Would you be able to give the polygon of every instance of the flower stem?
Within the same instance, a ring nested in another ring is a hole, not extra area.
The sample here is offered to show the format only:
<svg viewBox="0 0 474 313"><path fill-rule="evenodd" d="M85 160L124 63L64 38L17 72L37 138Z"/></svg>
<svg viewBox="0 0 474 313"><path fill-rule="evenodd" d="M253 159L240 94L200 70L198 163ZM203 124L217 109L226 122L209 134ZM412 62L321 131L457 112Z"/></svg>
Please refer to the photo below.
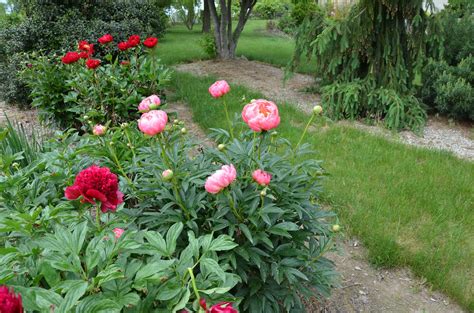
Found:
<svg viewBox="0 0 474 313"><path fill-rule="evenodd" d="M198 291L196 283L194 274L192 268L188 268L188 272L190 276L193 289L197 299L198 301L200 298L199 291Z"/></svg>
<svg viewBox="0 0 474 313"><path fill-rule="evenodd" d="M96 220L96 224L97 228L99 231L99 233L101 229L100 212L100 208L98 205L96 208L95 216Z"/></svg>
<svg viewBox="0 0 474 313"><path fill-rule="evenodd" d="M231 137L231 139L234 139L233 129L231 121L229 117L229 115L226 100L224 95L223 99L224 107L227 120Z"/></svg>
<svg viewBox="0 0 474 313"><path fill-rule="evenodd" d="M304 131L301 136L296 146L295 147L294 152L298 148L305 136L308 130L310 125L314 119L314 118L316 115L317 114L312 114L304 130Z"/></svg>
<svg viewBox="0 0 474 313"><path fill-rule="evenodd" d="M228 189L227 191L226 189L225 193L227 196L229 200L231 209L233 213L239 221L240 222L244 221L243 220L243 219L237 210L235 206L234 200L233 199Z"/></svg>

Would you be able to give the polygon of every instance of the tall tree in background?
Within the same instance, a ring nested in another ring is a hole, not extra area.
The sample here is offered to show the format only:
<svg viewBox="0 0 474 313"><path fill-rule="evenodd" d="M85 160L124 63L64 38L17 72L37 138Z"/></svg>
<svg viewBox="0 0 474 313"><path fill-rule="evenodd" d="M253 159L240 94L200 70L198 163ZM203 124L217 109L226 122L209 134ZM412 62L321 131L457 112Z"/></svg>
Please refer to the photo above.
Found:
<svg viewBox="0 0 474 313"><path fill-rule="evenodd" d="M208 2L212 20L214 24L214 34L217 50L217 54L220 59L230 59L235 58L235 54L237 43L244 27L257 1L258 0L239 0L240 8L237 26L233 30L232 21L232 0L218 0L219 4L217 8L215 0L206 0Z"/></svg>
<svg viewBox="0 0 474 313"><path fill-rule="evenodd" d="M211 29L211 19L209 6L209 2L206 0L204 0L204 8L202 12L202 32L205 33L210 33Z"/></svg>
<svg viewBox="0 0 474 313"><path fill-rule="evenodd" d="M314 56L316 61L315 73L321 76L324 87L322 89L322 98L334 118L352 118L369 117L377 119L383 119L388 127L394 129L410 128L419 129L424 125L425 113L420 103L414 96L414 88L422 83L421 74L428 50L435 51L441 40L435 19L433 2L429 0L392 0L388 1L372 0L361 0L352 7L346 16L321 19L321 15L315 15L314 24L307 20L301 25L297 37L296 53Z"/></svg>

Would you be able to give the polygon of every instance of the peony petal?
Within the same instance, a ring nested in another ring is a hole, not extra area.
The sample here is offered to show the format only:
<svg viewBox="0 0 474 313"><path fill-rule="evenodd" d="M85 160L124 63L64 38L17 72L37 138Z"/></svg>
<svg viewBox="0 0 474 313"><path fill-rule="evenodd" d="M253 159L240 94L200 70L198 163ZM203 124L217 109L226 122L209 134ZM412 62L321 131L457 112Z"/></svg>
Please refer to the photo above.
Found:
<svg viewBox="0 0 474 313"><path fill-rule="evenodd" d="M65 189L65 197L69 200L75 200L81 196L81 192L79 188L79 187L72 185L74 186L70 186Z"/></svg>

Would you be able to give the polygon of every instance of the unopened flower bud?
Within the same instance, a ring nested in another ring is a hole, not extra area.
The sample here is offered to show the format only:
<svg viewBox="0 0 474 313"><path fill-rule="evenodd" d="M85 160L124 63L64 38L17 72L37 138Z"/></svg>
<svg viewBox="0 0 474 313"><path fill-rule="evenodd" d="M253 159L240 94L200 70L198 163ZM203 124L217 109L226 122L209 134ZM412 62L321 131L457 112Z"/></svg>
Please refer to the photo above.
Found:
<svg viewBox="0 0 474 313"><path fill-rule="evenodd" d="M12 162L12 167L17 168L19 167L19 163L15 162L13 164Z"/></svg>
<svg viewBox="0 0 474 313"><path fill-rule="evenodd" d="M109 144L112 146L114 145L114 142L112 141L111 140Z"/></svg>
<svg viewBox="0 0 474 313"><path fill-rule="evenodd" d="M187 129L186 128L182 128L181 131L182 134L186 134L187 133Z"/></svg>
<svg viewBox="0 0 474 313"><path fill-rule="evenodd" d="M271 134L272 137L276 137L278 134L278 132L277 131L273 131Z"/></svg>
<svg viewBox="0 0 474 313"><path fill-rule="evenodd" d="M226 147L225 144L219 144L217 148L218 148L219 151L223 151Z"/></svg>
<svg viewBox="0 0 474 313"><path fill-rule="evenodd" d="M200 298L199 301L199 305L200 305L202 309L207 311L207 307L206 300L204 298Z"/></svg>
<svg viewBox="0 0 474 313"><path fill-rule="evenodd" d="M319 105L317 105L313 107L313 113L317 115L321 114L323 110L323 108Z"/></svg>
<svg viewBox="0 0 474 313"><path fill-rule="evenodd" d="M84 115L84 120L88 120L89 118L89 116L88 115Z"/></svg>
<svg viewBox="0 0 474 313"><path fill-rule="evenodd" d="M170 181L173 177L174 174L172 170L170 169L168 169L162 172L162 177L164 181Z"/></svg>
<svg viewBox="0 0 474 313"><path fill-rule="evenodd" d="M340 231L340 225L336 224L332 225L332 230L333 232L337 232Z"/></svg>
<svg viewBox="0 0 474 313"><path fill-rule="evenodd" d="M100 124L96 124L93 128L93 134L97 136L100 136L105 135L107 128L104 126Z"/></svg>
<svg viewBox="0 0 474 313"><path fill-rule="evenodd" d="M266 191L264 188L260 193L261 196L264 197L267 195Z"/></svg>
<svg viewBox="0 0 474 313"><path fill-rule="evenodd" d="M178 124L179 122L179 120L178 119L174 119L173 122L174 124Z"/></svg>
<svg viewBox="0 0 474 313"><path fill-rule="evenodd" d="M122 129L127 127L128 125L128 123L124 122L126 123L122 123L120 126Z"/></svg>

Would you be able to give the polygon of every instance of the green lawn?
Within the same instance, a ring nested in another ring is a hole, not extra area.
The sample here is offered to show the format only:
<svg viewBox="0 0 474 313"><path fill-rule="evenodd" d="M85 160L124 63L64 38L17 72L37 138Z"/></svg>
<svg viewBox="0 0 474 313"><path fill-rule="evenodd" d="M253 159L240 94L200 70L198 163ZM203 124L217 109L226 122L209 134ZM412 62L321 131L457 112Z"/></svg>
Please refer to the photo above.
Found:
<svg viewBox="0 0 474 313"><path fill-rule="evenodd" d="M347 126L331 124L323 129L318 125L306 139L319 153L313 157L324 160L324 165L330 175L324 184L325 194L323 201L337 210L345 231L360 238L368 248L371 261L382 266L410 266L415 273L426 278L436 288L442 290L470 310L474 310L474 196L473 187L474 163L457 159L448 153L424 150L396 143ZM197 78L188 74L176 73L173 81L176 97L187 102L192 109L194 120L205 129L212 127L225 127L224 114L217 101L209 96L207 89L214 80L210 78ZM298 140L308 116L285 104L279 104L282 120L278 131L294 143ZM250 99L262 96L239 86L232 86L230 110L239 114L243 106L242 97ZM250 41L247 47L259 44ZM263 49L255 55L264 54Z"/></svg>
<svg viewBox="0 0 474 313"><path fill-rule="evenodd" d="M266 21L262 20L250 20L245 27L238 44L237 53L238 57L242 55L251 60L256 60L272 64L281 67L286 66L293 55L294 41L287 37L274 35L269 35L266 31ZM193 30L189 31L184 25L175 25L170 28L162 39L160 39L159 50L163 62L167 64L173 64L193 61L208 58L199 43L203 35L200 31L202 25L195 25ZM311 64L303 62L298 71L306 73L310 71Z"/></svg>

